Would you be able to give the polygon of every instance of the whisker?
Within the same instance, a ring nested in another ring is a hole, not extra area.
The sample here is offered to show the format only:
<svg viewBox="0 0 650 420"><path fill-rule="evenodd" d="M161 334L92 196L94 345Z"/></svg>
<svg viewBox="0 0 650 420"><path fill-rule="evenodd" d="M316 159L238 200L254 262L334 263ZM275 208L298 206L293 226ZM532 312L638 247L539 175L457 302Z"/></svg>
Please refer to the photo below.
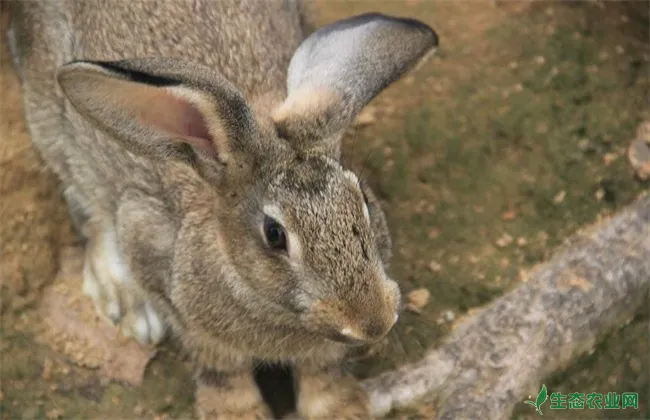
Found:
<svg viewBox="0 0 650 420"><path fill-rule="evenodd" d="M373 152L373 149L371 148L366 156L366 157L362 163L360 171L358 178L365 181L364 175L365 176L364 172L366 169L370 158Z"/></svg>
<svg viewBox="0 0 650 420"><path fill-rule="evenodd" d="M355 125L352 129L353 131L352 136L352 140L349 153L349 159L348 163L349 167L352 167L354 162L356 145L359 129Z"/></svg>
<svg viewBox="0 0 650 420"><path fill-rule="evenodd" d="M401 337L397 331L395 331L394 334L395 339L393 340L395 343L398 350L405 356L407 355L407 353L402 341Z"/></svg>

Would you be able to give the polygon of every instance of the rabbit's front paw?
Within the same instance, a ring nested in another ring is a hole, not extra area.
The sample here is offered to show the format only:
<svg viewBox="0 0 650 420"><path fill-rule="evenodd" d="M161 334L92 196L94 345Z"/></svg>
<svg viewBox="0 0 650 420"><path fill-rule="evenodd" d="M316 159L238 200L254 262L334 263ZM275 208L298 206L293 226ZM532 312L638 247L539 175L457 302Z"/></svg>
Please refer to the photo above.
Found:
<svg viewBox="0 0 650 420"><path fill-rule="evenodd" d="M120 323L121 331L125 336L134 338L143 345L154 345L160 342L164 337L165 330L163 318L155 310L149 302L143 299L136 297L134 305L125 315Z"/></svg>
<svg viewBox="0 0 650 420"><path fill-rule="evenodd" d="M306 420L326 419L359 420L372 419L367 396L363 391L354 377L345 374L337 367L319 370L303 369L298 368L298 395L297 410L300 417Z"/></svg>
<svg viewBox="0 0 650 420"><path fill-rule="evenodd" d="M147 300L133 283L128 270L118 248L114 232L104 232L89 235L87 244L83 274L83 292L92 298L98 313L113 324L118 325L125 336L132 337L145 346L154 345L161 341L166 333L163 318Z"/></svg>
<svg viewBox="0 0 650 420"><path fill-rule="evenodd" d="M265 403L250 371L235 373L225 373L212 370L203 370L197 375L196 406L197 417L202 420L262 420L273 419L273 415Z"/></svg>

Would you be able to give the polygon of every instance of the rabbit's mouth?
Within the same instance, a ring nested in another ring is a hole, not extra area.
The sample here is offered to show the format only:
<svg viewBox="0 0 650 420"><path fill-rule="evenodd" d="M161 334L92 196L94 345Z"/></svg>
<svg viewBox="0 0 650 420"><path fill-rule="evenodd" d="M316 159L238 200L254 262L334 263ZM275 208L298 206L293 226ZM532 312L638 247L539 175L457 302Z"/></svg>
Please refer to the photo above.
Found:
<svg viewBox="0 0 650 420"><path fill-rule="evenodd" d="M338 332L335 332L328 335L329 339L336 342L346 344L352 346L361 346L369 343L368 340L358 338Z"/></svg>

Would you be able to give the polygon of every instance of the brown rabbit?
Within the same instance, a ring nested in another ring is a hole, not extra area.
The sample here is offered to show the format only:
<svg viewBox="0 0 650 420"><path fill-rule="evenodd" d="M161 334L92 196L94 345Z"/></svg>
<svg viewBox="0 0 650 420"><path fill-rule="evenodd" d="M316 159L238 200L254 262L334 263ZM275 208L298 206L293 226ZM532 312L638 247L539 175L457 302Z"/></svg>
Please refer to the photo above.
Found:
<svg viewBox="0 0 650 420"><path fill-rule="evenodd" d="M12 2L10 45L23 85L27 119L34 144L60 178L73 220L87 239L83 287L103 315L143 343L157 344L168 330L183 343L198 365L197 411L202 418L265 418L270 416L251 375L254 361L287 363L296 370L297 413L304 418L370 418L367 401L355 381L341 373L340 363L349 347L383 338L397 320L400 295L397 284L384 272L390 255L390 241L382 211L369 188L339 163L341 135L362 108L383 89L436 49L438 36L424 23L377 14L360 15L330 25L304 38L303 7L293 0L96 1L41 0Z"/></svg>

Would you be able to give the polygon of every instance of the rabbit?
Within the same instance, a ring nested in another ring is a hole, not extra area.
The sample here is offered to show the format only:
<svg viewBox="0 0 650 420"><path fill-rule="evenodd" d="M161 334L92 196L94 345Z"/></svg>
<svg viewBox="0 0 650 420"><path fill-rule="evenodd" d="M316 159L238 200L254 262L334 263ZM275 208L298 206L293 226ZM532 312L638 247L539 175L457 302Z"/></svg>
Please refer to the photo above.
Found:
<svg viewBox="0 0 650 420"><path fill-rule="evenodd" d="M353 16L309 33L307 8L295 0L94 1L44 0L12 2L9 40L12 57L23 87L26 118L33 144L59 178L72 221L86 240L82 291L92 299L99 314L142 343L153 347L169 335L180 341L196 365L196 410L199 418L272 418L253 379L254 363L283 363L294 369L297 414L303 418L372 418L368 400L356 380L342 371L341 363L350 349L382 339L397 321L401 298L399 286L387 273L392 246L384 214L368 184L340 164L342 134L366 104L384 89L430 57L439 46L436 31L420 21L374 13Z"/></svg>

